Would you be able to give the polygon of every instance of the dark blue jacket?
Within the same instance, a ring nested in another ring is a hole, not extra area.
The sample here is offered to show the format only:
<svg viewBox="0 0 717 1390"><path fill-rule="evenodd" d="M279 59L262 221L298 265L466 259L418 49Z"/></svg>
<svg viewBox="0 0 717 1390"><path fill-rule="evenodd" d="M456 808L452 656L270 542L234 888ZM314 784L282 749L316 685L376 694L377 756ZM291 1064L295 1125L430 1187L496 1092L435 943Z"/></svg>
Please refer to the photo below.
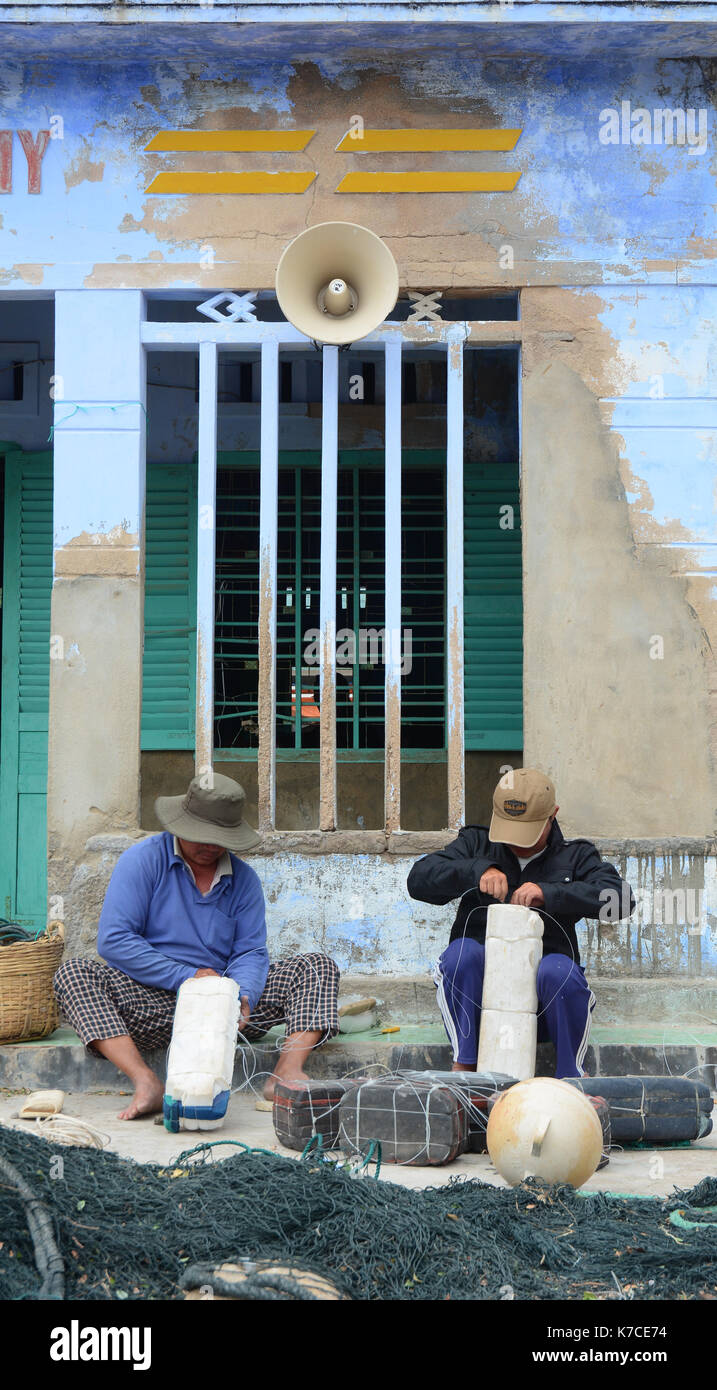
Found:
<svg viewBox="0 0 717 1390"><path fill-rule="evenodd" d="M440 906L460 897L450 940L464 935L484 942L487 907L496 900L477 887L484 872L493 865L504 873L508 881L508 901L519 884L532 881L542 888L546 906L538 910L544 922L543 954L563 953L580 963L575 923L584 917L614 922L630 915L636 904L631 890L613 865L603 861L594 845L586 839L565 840L558 824L554 820L546 848L521 871L519 861L506 845L490 842L487 827L467 826L459 832L458 838L441 851L425 856L414 864L406 881L410 895L416 899Z"/></svg>

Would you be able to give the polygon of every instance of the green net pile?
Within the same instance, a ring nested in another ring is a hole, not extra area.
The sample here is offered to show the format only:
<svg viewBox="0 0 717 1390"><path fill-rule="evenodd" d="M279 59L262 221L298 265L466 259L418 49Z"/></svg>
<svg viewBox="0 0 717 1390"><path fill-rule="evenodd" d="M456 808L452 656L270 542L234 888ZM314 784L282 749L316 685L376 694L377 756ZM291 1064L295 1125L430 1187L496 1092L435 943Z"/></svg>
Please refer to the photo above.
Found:
<svg viewBox="0 0 717 1390"><path fill-rule="evenodd" d="M706 1179L695 1188L663 1200L624 1199L529 1182L514 1190L458 1178L439 1188L412 1190L365 1175L357 1177L310 1152L301 1162L261 1150L202 1145L172 1160L169 1168L131 1162L112 1153L64 1147L0 1125L0 1157L22 1175L25 1197L0 1170L0 1299L37 1299L42 1283L28 1226L28 1188L51 1215L55 1242L65 1264L66 1299L170 1299L182 1297L180 1281L189 1264L248 1258L293 1260L332 1279L353 1300L630 1298L665 1299L717 1296L717 1179Z"/></svg>

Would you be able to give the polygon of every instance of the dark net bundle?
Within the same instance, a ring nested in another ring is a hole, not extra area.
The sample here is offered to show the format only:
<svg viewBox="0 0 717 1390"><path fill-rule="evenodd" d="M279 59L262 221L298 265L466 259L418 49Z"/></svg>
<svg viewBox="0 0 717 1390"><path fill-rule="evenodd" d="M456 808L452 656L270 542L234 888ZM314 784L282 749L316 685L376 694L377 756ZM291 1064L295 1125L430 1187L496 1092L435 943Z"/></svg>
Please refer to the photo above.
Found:
<svg viewBox="0 0 717 1390"><path fill-rule="evenodd" d="M190 1265L263 1258L304 1266L331 1279L342 1293L359 1300L631 1298L666 1299L717 1295L717 1224L717 1183L708 1181L668 1200L634 1200L576 1193L571 1187L547 1187L531 1181L514 1190L458 1178L442 1188L412 1190L367 1176L354 1177L313 1153L299 1162L260 1150L201 1145L162 1167L134 1163L111 1153L65 1147L0 1126L0 1158L23 1177L25 1201L0 1165L0 1299L45 1297L27 1219L27 1190L50 1212L57 1247L65 1266L64 1297L84 1299L170 1299L183 1297L179 1283ZM62 1160L62 1176L50 1176L56 1170L58 1153Z"/></svg>

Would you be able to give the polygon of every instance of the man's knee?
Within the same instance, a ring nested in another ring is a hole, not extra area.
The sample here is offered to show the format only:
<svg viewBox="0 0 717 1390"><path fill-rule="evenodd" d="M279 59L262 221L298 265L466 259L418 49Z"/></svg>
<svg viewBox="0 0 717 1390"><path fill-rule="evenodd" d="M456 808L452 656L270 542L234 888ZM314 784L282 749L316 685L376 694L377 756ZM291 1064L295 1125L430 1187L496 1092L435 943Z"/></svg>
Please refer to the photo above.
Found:
<svg viewBox="0 0 717 1390"><path fill-rule="evenodd" d="M312 952L299 955L294 958L297 967L306 975L313 975L328 984L338 985L340 978L340 971L334 960L325 953L317 952Z"/></svg>
<svg viewBox="0 0 717 1390"><path fill-rule="evenodd" d="M442 954L439 961L440 968L443 975L452 977L464 970L482 970L484 959L484 947L478 942L471 938L458 938L449 944Z"/></svg>
<svg viewBox="0 0 717 1390"><path fill-rule="evenodd" d="M58 968L53 979L53 985L55 996L59 1001L70 992L84 988L94 978L96 962L88 957L79 957L66 959Z"/></svg>
<svg viewBox="0 0 717 1390"><path fill-rule="evenodd" d="M536 987L539 998L544 1002L547 995L548 1000L559 994L563 997L578 997L584 994L587 999L589 995L589 987L582 971L569 957L558 953L552 953L540 961L537 974Z"/></svg>

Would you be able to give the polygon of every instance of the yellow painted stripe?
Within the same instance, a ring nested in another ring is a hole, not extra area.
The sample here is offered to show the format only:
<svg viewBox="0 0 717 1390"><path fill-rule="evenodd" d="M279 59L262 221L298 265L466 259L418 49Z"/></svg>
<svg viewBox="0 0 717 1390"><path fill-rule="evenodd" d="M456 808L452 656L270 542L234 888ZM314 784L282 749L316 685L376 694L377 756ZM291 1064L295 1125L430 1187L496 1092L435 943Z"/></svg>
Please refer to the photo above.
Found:
<svg viewBox="0 0 717 1390"><path fill-rule="evenodd" d="M336 148L338 152L354 153L492 151L511 151L515 146L523 129L365 129L360 138L356 138L348 131Z"/></svg>
<svg viewBox="0 0 717 1390"><path fill-rule="evenodd" d="M278 131L264 130L187 131L161 131L144 147L148 151L231 152L299 152L304 150L316 132L311 130Z"/></svg>
<svg viewBox="0 0 717 1390"><path fill-rule="evenodd" d="M371 172L346 174L335 191L341 193L441 193L464 192L497 192L514 190L521 173L495 173L427 172L405 173Z"/></svg>
<svg viewBox="0 0 717 1390"><path fill-rule="evenodd" d="M316 177L316 171L295 173L258 171L254 172L214 172L161 173L156 176L147 190L148 194L298 194L305 192Z"/></svg>

